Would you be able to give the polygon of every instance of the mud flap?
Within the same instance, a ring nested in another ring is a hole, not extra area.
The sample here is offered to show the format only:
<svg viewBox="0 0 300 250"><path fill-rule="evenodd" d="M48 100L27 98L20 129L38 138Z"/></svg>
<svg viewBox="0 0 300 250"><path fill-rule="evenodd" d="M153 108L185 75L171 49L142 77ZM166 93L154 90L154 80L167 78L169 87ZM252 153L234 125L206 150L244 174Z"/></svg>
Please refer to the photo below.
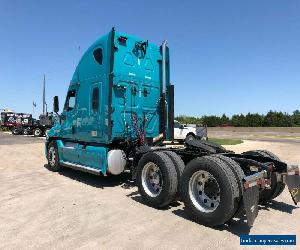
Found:
<svg viewBox="0 0 300 250"><path fill-rule="evenodd" d="M287 175L286 174L285 181L288 187L290 193L295 205L297 205L298 202L300 202L300 176L298 175Z"/></svg>
<svg viewBox="0 0 300 250"><path fill-rule="evenodd" d="M254 186L246 189L243 194L243 202L247 220L247 224L251 227L253 224L258 214L258 210L259 194L259 188L258 186Z"/></svg>

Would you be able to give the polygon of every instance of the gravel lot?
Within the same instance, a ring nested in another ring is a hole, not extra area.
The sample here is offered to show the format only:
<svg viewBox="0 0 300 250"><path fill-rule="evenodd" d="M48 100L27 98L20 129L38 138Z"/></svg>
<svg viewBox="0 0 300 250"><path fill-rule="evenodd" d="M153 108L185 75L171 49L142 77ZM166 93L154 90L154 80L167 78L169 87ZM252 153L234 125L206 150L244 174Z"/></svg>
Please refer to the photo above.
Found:
<svg viewBox="0 0 300 250"><path fill-rule="evenodd" d="M60 173L51 172L47 169L45 163L43 139L19 136L14 136L0 133L0 249L71 249L75 248L86 249L250 249L250 247L241 248L239 244L239 235L248 233L255 234L296 234L300 238L300 211L299 207L294 206L287 190L267 207L261 205L258 217L250 230L242 219L231 224L215 228L206 227L193 222L189 219L184 211L183 205L179 203L165 210L158 210L144 205L137 191L136 187L132 185L127 174L114 177L99 177L67 169ZM267 149L272 151L284 160L290 163L300 162L300 143L253 141L246 141L242 144L227 147L239 152L251 149ZM261 249L261 247L251 247L251 249ZM298 247L289 247L290 250Z"/></svg>
<svg viewBox="0 0 300 250"><path fill-rule="evenodd" d="M269 141L282 142L286 142L293 143L291 142L300 143L300 127L208 127L208 136L212 138L232 138L250 140Z"/></svg>

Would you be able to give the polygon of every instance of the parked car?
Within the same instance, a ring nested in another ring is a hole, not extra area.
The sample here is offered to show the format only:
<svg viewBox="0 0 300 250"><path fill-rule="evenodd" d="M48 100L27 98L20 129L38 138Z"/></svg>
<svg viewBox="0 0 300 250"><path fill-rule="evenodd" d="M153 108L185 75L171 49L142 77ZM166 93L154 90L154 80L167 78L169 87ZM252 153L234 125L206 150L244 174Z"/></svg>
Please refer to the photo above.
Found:
<svg viewBox="0 0 300 250"><path fill-rule="evenodd" d="M196 125L192 126L193 125L185 125L175 120L174 121L174 140L176 140L183 144L184 140L194 140L195 138L207 140L207 132L206 127L196 127Z"/></svg>

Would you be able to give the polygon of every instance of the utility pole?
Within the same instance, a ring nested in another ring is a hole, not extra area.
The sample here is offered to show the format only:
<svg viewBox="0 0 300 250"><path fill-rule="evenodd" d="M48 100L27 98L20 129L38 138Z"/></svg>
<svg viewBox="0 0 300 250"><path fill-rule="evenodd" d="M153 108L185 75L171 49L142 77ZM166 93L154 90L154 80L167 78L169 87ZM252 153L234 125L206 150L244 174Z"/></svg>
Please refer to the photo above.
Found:
<svg viewBox="0 0 300 250"><path fill-rule="evenodd" d="M46 77L44 73L43 84L43 107L42 105L43 109L43 114L45 114L45 85Z"/></svg>
<svg viewBox="0 0 300 250"><path fill-rule="evenodd" d="M34 118L34 115L35 111L34 113L36 106L36 101L35 103L34 99L33 97L32 110L32 115Z"/></svg>

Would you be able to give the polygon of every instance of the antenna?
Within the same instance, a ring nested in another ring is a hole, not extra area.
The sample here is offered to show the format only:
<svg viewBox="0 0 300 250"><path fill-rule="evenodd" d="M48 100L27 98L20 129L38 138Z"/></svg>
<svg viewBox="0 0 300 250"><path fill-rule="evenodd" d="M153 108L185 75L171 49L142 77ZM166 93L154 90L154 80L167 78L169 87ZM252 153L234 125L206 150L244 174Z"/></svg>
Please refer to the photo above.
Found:
<svg viewBox="0 0 300 250"><path fill-rule="evenodd" d="M43 109L43 114L45 114L45 85L46 77L44 73L43 82L43 107L42 105Z"/></svg>
<svg viewBox="0 0 300 250"><path fill-rule="evenodd" d="M35 104L34 99L33 97L32 108L32 117L34 117L34 112Z"/></svg>

